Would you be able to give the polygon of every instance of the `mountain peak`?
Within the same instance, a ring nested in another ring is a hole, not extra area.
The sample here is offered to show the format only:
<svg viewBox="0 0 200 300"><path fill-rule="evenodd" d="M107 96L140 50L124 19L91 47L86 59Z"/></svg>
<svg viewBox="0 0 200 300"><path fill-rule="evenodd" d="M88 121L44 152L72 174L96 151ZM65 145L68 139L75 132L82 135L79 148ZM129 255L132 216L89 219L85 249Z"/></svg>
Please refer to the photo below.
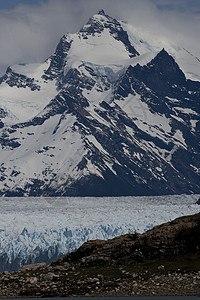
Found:
<svg viewBox="0 0 200 300"><path fill-rule="evenodd" d="M84 39L88 39L89 36L93 36L98 35L98 37L102 35L103 32L109 31L111 37L112 37L117 40L122 42L125 46L129 53L129 57L134 57L140 54L136 51L136 50L131 44L129 40L127 32L123 30L123 29L120 23L114 18L106 14L104 10L100 10L98 14L93 15L89 20L80 30L80 32L84 38Z"/></svg>
<svg viewBox="0 0 200 300"><path fill-rule="evenodd" d="M104 10L102 8L98 13L98 15L102 15L105 16L106 15Z"/></svg>
<svg viewBox="0 0 200 300"><path fill-rule="evenodd" d="M80 32L85 32L91 34L99 33L103 31L107 26L107 28L109 27L117 22L118 24L117 20L114 19L110 16L106 15L104 10L103 9L98 12L98 13L93 15L85 25L81 28Z"/></svg>
<svg viewBox="0 0 200 300"><path fill-rule="evenodd" d="M160 96L172 95L174 92L174 87L181 87L185 86L186 82L186 78L184 74L177 64L172 56L168 54L168 52L164 49L162 49L150 62L143 66L137 64L133 69L133 76L138 79L155 92Z"/></svg>
<svg viewBox="0 0 200 300"><path fill-rule="evenodd" d="M165 49L164 47L157 55L159 57L168 57L169 59L169 56L171 60L174 61L174 59Z"/></svg>
<svg viewBox="0 0 200 300"><path fill-rule="evenodd" d="M184 74L172 56L163 48L152 61L152 62L148 64L151 65L153 61L153 64L159 72L161 72L165 78L166 83L167 82L170 82L176 84L180 84L184 82L185 82L186 79Z"/></svg>

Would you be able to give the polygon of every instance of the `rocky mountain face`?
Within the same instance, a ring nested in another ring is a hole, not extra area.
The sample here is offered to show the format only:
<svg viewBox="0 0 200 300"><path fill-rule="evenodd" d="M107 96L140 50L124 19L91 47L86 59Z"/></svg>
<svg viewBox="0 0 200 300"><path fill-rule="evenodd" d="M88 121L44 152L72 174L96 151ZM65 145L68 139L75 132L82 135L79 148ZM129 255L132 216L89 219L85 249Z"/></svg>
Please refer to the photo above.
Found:
<svg viewBox="0 0 200 300"><path fill-rule="evenodd" d="M1 121L0 140L1 153L0 164L0 194L6 196L97 196L120 195L150 195L192 193L200 193L200 82L188 79L170 54L164 49L158 52L150 51L140 54L121 23L109 16L102 10L91 18L78 33L64 35L58 45L54 54L42 64L22 65L10 67L1 79L0 90Z"/></svg>
<svg viewBox="0 0 200 300"><path fill-rule="evenodd" d="M19 272L5 272L0 275L0 293L1 297L7 297L28 296L33 297L66 296L128 296L132 295L149 296L164 296L169 295L173 296L198 295L200 290L199 285L200 274L199 269L200 241L199 237L200 231L200 214L182 217L156 227L142 234L129 234L106 241L98 240L86 242L76 251L67 255L60 259L56 260L49 265L42 263L24 266Z"/></svg>

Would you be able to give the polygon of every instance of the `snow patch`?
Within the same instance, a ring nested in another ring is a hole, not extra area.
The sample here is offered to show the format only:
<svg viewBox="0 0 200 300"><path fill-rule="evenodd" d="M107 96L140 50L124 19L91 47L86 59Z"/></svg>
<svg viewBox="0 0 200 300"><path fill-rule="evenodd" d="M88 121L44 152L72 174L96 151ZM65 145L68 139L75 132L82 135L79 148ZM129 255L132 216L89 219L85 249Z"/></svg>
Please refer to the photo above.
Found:
<svg viewBox="0 0 200 300"><path fill-rule="evenodd" d="M115 100L115 103L119 105L135 123L140 129L148 133L153 136L157 136L159 134L163 139L167 138L163 136L167 135L165 134L171 132L170 120L164 115L159 114L155 113L155 114L151 113L148 106L145 102L141 101L140 95L136 94L136 95L129 94L129 96L122 101Z"/></svg>

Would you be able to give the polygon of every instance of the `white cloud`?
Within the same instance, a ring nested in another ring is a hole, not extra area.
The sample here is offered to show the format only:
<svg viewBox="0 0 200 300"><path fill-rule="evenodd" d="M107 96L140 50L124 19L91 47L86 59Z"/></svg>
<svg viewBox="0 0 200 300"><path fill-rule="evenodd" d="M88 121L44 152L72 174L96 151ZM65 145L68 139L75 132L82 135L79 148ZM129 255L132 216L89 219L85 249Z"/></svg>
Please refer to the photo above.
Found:
<svg viewBox="0 0 200 300"><path fill-rule="evenodd" d="M157 33L159 35L163 35L176 40L185 40L199 46L200 16L194 8L195 0L190 0L190 4L193 9L183 9L177 10L178 7L187 7L188 0L182 0L182 6L180 0L163 0L161 3L166 5L176 3L173 9L159 9L157 5L161 2L158 0L89 0L49 0L46 2L42 2L38 5L33 6L27 5L21 5L12 10L0 11L0 71L7 66L15 63L32 62L38 62L43 60L52 54L59 40L64 33L78 31L81 26L85 24L90 16L102 8L106 10L106 12L114 17L121 19L125 19L132 23L134 26L142 28L144 31Z"/></svg>

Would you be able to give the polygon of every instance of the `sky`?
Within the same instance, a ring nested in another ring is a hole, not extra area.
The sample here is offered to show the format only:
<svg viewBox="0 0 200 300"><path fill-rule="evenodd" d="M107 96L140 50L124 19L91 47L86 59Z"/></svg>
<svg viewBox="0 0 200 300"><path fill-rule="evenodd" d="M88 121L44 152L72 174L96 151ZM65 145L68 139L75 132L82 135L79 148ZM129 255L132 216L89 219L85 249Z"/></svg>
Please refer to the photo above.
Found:
<svg viewBox="0 0 200 300"><path fill-rule="evenodd" d="M102 9L108 14L120 20L125 20L144 31L152 32L161 36L165 36L174 40L186 41L190 44L195 44L200 49L199 41L200 23L200 0L103 0L0 0L0 75L3 74L8 66L13 64L22 63L42 62L54 52L56 46L63 34L70 32L76 32L85 24L92 15Z"/></svg>

